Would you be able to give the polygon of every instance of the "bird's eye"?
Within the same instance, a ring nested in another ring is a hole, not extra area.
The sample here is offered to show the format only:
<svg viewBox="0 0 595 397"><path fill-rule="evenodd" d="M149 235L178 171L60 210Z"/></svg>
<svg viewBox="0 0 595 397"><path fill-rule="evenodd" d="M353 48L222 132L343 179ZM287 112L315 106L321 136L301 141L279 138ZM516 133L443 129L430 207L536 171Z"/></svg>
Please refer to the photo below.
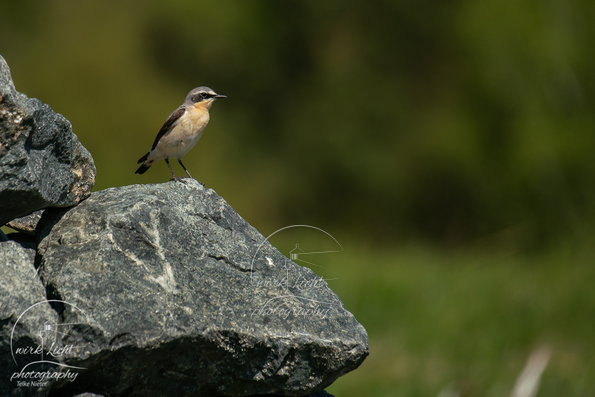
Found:
<svg viewBox="0 0 595 397"><path fill-rule="evenodd" d="M204 92L202 92L201 94L200 92L200 96L202 99L206 99L208 97L208 93Z"/></svg>

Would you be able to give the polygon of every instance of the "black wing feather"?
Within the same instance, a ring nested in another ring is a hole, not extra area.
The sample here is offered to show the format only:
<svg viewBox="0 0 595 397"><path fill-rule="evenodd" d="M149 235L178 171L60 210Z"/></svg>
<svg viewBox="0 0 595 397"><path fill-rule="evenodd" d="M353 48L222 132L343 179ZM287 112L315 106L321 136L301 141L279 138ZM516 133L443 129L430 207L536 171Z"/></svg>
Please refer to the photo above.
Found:
<svg viewBox="0 0 595 397"><path fill-rule="evenodd" d="M161 138L166 134L172 130L174 125L186 111L185 107L181 106L180 107L170 114L170 115L167 119L157 135L151 150L154 150L158 143Z"/></svg>

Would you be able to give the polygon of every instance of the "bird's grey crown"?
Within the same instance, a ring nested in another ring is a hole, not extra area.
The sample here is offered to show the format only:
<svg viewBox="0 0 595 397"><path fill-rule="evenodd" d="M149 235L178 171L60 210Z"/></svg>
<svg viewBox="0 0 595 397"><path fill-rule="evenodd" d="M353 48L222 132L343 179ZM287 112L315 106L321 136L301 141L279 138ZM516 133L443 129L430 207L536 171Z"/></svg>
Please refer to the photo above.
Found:
<svg viewBox="0 0 595 397"><path fill-rule="evenodd" d="M204 92L216 95L216 93L210 88L205 86L201 86L193 89L189 92L188 96L192 95L197 93Z"/></svg>

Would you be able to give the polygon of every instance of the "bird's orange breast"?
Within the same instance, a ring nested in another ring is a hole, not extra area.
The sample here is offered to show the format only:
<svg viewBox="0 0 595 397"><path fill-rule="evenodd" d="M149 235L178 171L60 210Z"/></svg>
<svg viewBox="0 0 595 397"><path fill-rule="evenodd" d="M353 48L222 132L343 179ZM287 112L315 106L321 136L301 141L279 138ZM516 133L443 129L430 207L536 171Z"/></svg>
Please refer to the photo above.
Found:
<svg viewBox="0 0 595 397"><path fill-rule="evenodd" d="M193 106L186 109L186 113L184 118L184 122L192 125L193 129L200 129L204 128L209 121L209 113L207 108L199 103Z"/></svg>

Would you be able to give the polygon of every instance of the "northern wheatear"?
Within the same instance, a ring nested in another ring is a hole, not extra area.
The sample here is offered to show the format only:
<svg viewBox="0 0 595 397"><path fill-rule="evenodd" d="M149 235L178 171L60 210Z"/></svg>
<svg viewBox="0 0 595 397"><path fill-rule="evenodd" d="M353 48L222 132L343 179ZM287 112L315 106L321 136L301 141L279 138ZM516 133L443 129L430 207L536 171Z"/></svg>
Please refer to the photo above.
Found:
<svg viewBox="0 0 595 397"><path fill-rule="evenodd" d="M193 148L200 138L209 121L209 110L215 100L219 98L226 98L226 95L219 95L209 88L204 86L193 89L189 92L183 104L170 114L158 133L151 150L137 161L142 164L135 173L144 174L154 162L164 159L168 166L174 180L181 181L181 179L175 175L169 162L169 158L176 158L190 178L193 178L183 164L182 159L187 152Z"/></svg>

